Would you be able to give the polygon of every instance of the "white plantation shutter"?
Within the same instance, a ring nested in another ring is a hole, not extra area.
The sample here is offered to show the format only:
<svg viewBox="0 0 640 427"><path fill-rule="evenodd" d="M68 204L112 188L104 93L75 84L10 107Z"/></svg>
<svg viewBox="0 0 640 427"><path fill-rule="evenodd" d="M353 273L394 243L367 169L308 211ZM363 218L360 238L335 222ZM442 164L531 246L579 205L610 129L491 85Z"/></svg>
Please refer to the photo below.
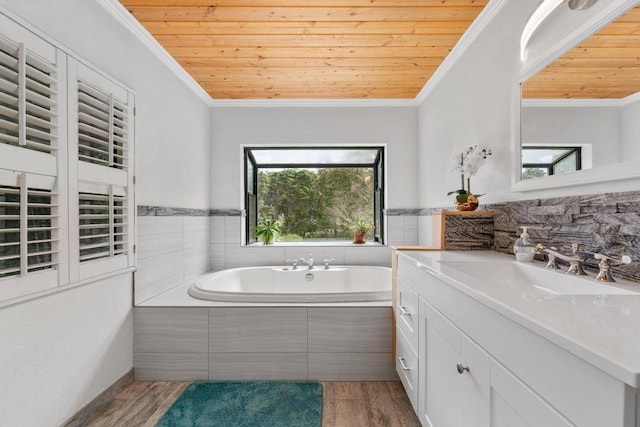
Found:
<svg viewBox="0 0 640 427"><path fill-rule="evenodd" d="M56 70L55 66L39 59L28 51L24 44L13 44L4 40L0 39L0 142L49 153L57 150L57 97Z"/></svg>
<svg viewBox="0 0 640 427"><path fill-rule="evenodd" d="M101 188L87 189L91 192L79 192L79 238L80 242L79 249L79 261L83 262L103 258L128 255L128 201L123 189L108 185Z"/></svg>
<svg viewBox="0 0 640 427"><path fill-rule="evenodd" d="M129 269L134 265L133 247L134 223L133 171L134 97L132 92L97 70L77 60L72 54L0 13L0 307L8 300L17 301L36 293L51 292L58 286L74 284L81 280Z"/></svg>
<svg viewBox="0 0 640 427"><path fill-rule="evenodd" d="M57 48L0 15L0 300L15 298L56 287L66 279L66 265L60 265L60 249L66 237L62 236L61 229L66 230L61 221L61 215L66 215L66 206L60 207L60 189L66 189L66 175L58 154L60 146L59 106L65 104L66 96L60 97L59 65L61 54Z"/></svg>
<svg viewBox="0 0 640 427"><path fill-rule="evenodd" d="M12 298L56 286L58 282L59 250L59 216L58 195L55 190L55 179L51 177L26 173L0 171L0 279L13 279L9 281L0 282L0 299Z"/></svg>
<svg viewBox="0 0 640 427"><path fill-rule="evenodd" d="M129 110L124 102L115 98L113 94L105 93L80 80L78 86L78 154L80 160L121 169L127 169Z"/></svg>
<svg viewBox="0 0 640 427"><path fill-rule="evenodd" d="M70 183L76 196L77 204L78 222L71 226L72 239L77 248L72 248L72 255L77 257L77 268L72 267L71 278L83 279L133 265L133 198L129 196L133 187L131 148L133 97L130 92L88 67L76 62L71 64L69 70L69 90L73 93L68 103L75 108L70 110L69 122L69 164L77 166L70 174Z"/></svg>

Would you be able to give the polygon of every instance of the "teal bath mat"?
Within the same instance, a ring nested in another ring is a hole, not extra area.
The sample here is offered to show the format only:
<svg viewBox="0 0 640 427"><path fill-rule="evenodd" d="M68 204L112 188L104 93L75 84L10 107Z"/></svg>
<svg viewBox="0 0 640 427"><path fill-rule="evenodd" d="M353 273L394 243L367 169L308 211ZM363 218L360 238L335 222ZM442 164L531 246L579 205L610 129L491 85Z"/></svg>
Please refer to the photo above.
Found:
<svg viewBox="0 0 640 427"><path fill-rule="evenodd" d="M275 382L262 381L258 382L196 382L190 385L169 409L155 427L207 427L211 426L222 427L321 427L322 419L322 386L315 382Z"/></svg>

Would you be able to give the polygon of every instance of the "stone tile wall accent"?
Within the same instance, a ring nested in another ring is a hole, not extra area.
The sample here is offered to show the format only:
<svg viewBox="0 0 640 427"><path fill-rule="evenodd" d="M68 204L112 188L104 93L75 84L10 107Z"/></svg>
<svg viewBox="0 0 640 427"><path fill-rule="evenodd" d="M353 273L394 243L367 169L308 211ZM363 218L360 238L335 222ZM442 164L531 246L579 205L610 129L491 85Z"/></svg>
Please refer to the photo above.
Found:
<svg viewBox="0 0 640 427"><path fill-rule="evenodd" d="M640 191L613 193L509 202L482 206L494 212L494 250L511 254L514 241L521 234L519 226L528 226L530 235L533 242L556 247L562 252L571 253L571 244L575 242L582 245L581 249L587 252L602 252L612 256L629 255L635 261L628 265L612 267L613 277L621 277L640 282ZM597 268L598 261L591 257L586 261L587 266Z"/></svg>
<svg viewBox="0 0 640 427"><path fill-rule="evenodd" d="M445 250L491 250L494 245L494 222L492 216L467 214L467 215L445 215L444 216L444 242Z"/></svg>
<svg viewBox="0 0 640 427"><path fill-rule="evenodd" d="M210 210L208 209L175 208L175 207L147 206L137 205L137 217L148 216L210 216Z"/></svg>
<svg viewBox="0 0 640 427"><path fill-rule="evenodd" d="M147 206L139 205L137 208L137 214L139 217L146 216L241 216L242 211L238 209L202 209L182 208L155 206Z"/></svg>
<svg viewBox="0 0 640 427"><path fill-rule="evenodd" d="M421 210L422 209L384 209L383 211L384 215L389 216L416 216L420 214Z"/></svg>

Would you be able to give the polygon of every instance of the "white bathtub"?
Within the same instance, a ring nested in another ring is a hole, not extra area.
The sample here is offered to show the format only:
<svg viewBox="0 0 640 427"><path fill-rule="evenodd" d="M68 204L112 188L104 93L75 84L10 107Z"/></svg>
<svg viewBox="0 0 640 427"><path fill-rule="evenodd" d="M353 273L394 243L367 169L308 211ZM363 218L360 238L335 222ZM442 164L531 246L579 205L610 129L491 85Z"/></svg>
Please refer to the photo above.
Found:
<svg viewBox="0 0 640 427"><path fill-rule="evenodd" d="M315 267L311 271L305 267L294 270L285 270L281 267L258 267L238 268L209 273L199 277L189 289L189 294L195 298L218 301L237 302L280 302L284 303L343 302L357 302L391 300L391 269L386 267L366 266L333 266L326 270L322 267Z"/></svg>

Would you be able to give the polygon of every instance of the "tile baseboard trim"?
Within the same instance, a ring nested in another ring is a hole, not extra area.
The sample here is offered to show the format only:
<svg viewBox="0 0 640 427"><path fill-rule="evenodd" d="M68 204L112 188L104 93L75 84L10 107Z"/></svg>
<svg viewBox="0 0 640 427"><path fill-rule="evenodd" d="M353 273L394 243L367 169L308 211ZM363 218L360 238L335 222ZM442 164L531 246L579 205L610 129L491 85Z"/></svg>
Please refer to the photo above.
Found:
<svg viewBox="0 0 640 427"><path fill-rule="evenodd" d="M134 367L125 374L110 386L72 416L68 420L62 424L65 427L79 427L85 425L90 418L95 414L103 410L117 395L134 381Z"/></svg>

